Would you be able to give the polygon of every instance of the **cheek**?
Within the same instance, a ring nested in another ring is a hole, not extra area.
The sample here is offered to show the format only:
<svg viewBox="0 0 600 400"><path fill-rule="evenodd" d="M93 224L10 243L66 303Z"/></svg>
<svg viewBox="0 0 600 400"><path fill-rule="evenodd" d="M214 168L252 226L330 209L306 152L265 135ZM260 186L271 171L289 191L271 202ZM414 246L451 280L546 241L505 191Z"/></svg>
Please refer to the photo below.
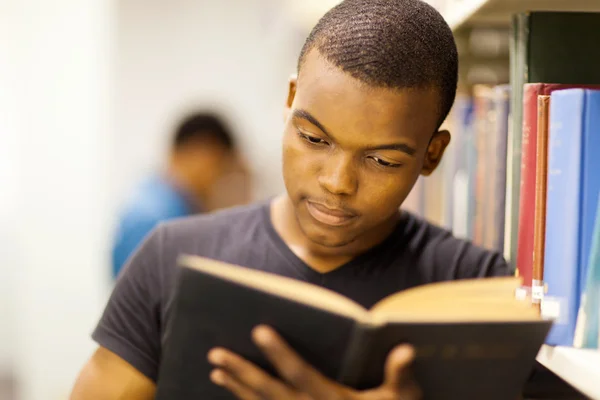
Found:
<svg viewBox="0 0 600 400"><path fill-rule="evenodd" d="M360 193L361 203L365 204L365 209L372 210L372 214L382 215L387 216L397 210L408 195L418 176L408 170L385 176L373 177L375 176L364 177L361 181L361 188Z"/></svg>
<svg viewBox="0 0 600 400"><path fill-rule="evenodd" d="M316 176L319 168L319 158L316 152L310 150L296 138L294 133L288 133L284 139L283 144L283 150L282 157L284 178L288 187L294 186L306 185L306 183L311 182L312 178Z"/></svg>

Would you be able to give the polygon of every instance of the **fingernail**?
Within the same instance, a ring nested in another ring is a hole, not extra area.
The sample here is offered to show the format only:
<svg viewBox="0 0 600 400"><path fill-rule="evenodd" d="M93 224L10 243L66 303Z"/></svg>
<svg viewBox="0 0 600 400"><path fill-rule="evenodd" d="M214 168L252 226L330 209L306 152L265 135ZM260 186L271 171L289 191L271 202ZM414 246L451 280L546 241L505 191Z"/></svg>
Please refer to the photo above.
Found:
<svg viewBox="0 0 600 400"><path fill-rule="evenodd" d="M222 360L222 355L220 351L216 349L211 349L213 350L210 350L207 357L209 362L213 364L217 365L221 364Z"/></svg>
<svg viewBox="0 0 600 400"><path fill-rule="evenodd" d="M224 379L223 372L219 370L213 370L210 374L210 380L214 383L218 385L223 385L224 383Z"/></svg>
<svg viewBox="0 0 600 400"><path fill-rule="evenodd" d="M395 355L396 359L406 360L410 360L413 356L413 351L411 347L406 345L401 345L403 346L398 347Z"/></svg>
<svg viewBox="0 0 600 400"><path fill-rule="evenodd" d="M259 327L254 328L252 334L254 339L257 344L262 345L264 346L269 344L271 337L270 333L268 329L262 326L257 326Z"/></svg>

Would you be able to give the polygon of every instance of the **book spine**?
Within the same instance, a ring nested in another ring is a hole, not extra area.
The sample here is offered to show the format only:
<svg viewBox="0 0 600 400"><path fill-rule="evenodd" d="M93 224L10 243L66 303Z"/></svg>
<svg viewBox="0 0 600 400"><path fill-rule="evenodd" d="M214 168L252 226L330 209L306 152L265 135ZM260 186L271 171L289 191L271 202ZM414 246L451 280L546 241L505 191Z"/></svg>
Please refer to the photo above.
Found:
<svg viewBox="0 0 600 400"><path fill-rule="evenodd" d="M516 265L525 287L532 287L532 270L534 223L536 167L537 127L538 109L537 97L542 90L543 84L524 84L523 111L523 123L522 127L520 187L518 219L518 240Z"/></svg>
<svg viewBox="0 0 600 400"><path fill-rule="evenodd" d="M594 230L596 208L600 191L600 157L597 155L600 150L600 90L586 90L585 113L584 121L582 169L583 179L582 183L581 226L580 274L579 291L582 292L586 285L588 262L590 255L591 244Z"/></svg>
<svg viewBox="0 0 600 400"><path fill-rule="evenodd" d="M466 156L467 162L466 175L468 184L467 185L467 191L468 195L467 202L467 216L466 214L467 237L472 240L474 239L475 216L476 212L476 176L478 157L476 146L476 132L475 99L473 105L473 116L472 125L467 132L466 139Z"/></svg>
<svg viewBox="0 0 600 400"><path fill-rule="evenodd" d="M494 230L496 229L494 221L494 210L497 197L495 191L496 190L497 168L498 163L496 147L498 132L496 124L498 111L496 106L494 90L491 89L487 103L486 122L486 132L484 133L483 148L484 154L483 158L484 166L483 184L484 188L483 199L484 207L484 211L482 227L483 233L482 243L485 248L492 250L493 246Z"/></svg>
<svg viewBox="0 0 600 400"><path fill-rule="evenodd" d="M356 388L360 386L361 380L364 374L364 369L369 367L367 360L373 348L373 342L375 338L375 334L380 327L367 324L356 323L353 330L342 364L339 377L337 381L342 384L351 387Z"/></svg>
<svg viewBox="0 0 600 400"><path fill-rule="evenodd" d="M474 197L475 201L473 227L473 242L478 245L485 246L486 206L486 187L489 180L488 174L489 162L489 158L486 150L489 131L489 121L488 117L490 112L491 87L484 85L475 85L474 90L475 114L475 123L474 142L476 155L474 189Z"/></svg>
<svg viewBox="0 0 600 400"><path fill-rule="evenodd" d="M494 182L494 200L493 221L492 226L493 232L491 240L491 247L495 250L502 252L504 247L505 204L505 198L504 194L507 186L507 152L508 134L509 112L509 101L510 87L507 85L501 85L496 87L494 97L496 113L495 127L496 137L494 148L496 152L495 156L496 162L496 172Z"/></svg>
<svg viewBox="0 0 600 400"><path fill-rule="evenodd" d="M546 226L544 280L547 285L547 292L544 296L542 304L542 312L544 316L555 318L554 324L546 340L547 344L572 346L578 299L577 289L579 257L581 174L582 138L582 117L584 108L584 91L579 89L555 91L551 96L550 107L550 128L548 148L548 165L546 215Z"/></svg>
<svg viewBox="0 0 600 400"><path fill-rule="evenodd" d="M505 242L505 254L509 255L508 260L515 270L516 266L518 235L520 181L521 163L521 148L523 113L522 105L523 99L523 86L528 80L527 60L528 56L529 16L528 12L514 15L511 27L513 32L511 40L511 64L511 100L510 104L511 112L511 140L509 144L512 160L507 160L511 165L511 178L512 186L506 199L510 204L508 208L510 214L506 216L505 223L506 236L511 239Z"/></svg>
<svg viewBox="0 0 600 400"><path fill-rule="evenodd" d="M539 304L543 296L544 287L543 278L545 233L546 221L546 199L547 177L548 127L550 96L543 95L538 97L537 139L536 154L535 202L534 227L532 271L532 302Z"/></svg>
<svg viewBox="0 0 600 400"><path fill-rule="evenodd" d="M469 196L468 151L469 137L470 133L473 128L473 99L469 97L464 100L460 109L460 118L461 120L460 133L456 142L456 169L452 183L452 232L458 237L465 239L469 238L468 218L469 212Z"/></svg>
<svg viewBox="0 0 600 400"><path fill-rule="evenodd" d="M448 128L452 136L450 144L444 154L443 161L443 166L444 176L443 180L444 186L444 191L443 195L444 199L443 206L444 214L443 218L444 222L443 226L448 230L452 230L454 225L454 190L455 189L453 183L457 175L458 169L458 157L463 139L462 136L464 129L466 115L468 111L470 100L469 95L462 93L458 93L454 105L447 121L449 121L447 128ZM442 130L446 127L442 125Z"/></svg>

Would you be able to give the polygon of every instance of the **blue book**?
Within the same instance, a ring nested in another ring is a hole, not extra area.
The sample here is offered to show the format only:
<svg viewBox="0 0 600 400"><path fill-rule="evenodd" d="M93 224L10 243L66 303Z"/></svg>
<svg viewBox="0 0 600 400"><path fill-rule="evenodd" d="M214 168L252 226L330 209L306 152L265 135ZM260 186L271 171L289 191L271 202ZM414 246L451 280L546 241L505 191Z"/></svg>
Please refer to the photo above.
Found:
<svg viewBox="0 0 600 400"><path fill-rule="evenodd" d="M600 334L600 236L600 200L599 198L595 220L595 226L588 263L587 277L581 300L575 335L575 345L578 347L595 349L599 348Z"/></svg>
<svg viewBox="0 0 600 400"><path fill-rule="evenodd" d="M600 150L600 91L581 89L570 89L552 92L550 104L550 119L548 169L544 279L548 288L542 308L543 313L557 317L545 343L553 345L573 345L574 335L580 299L587 270L587 265L600 186L600 179L593 179L592 175L600 170L600 158L597 154Z"/></svg>
<svg viewBox="0 0 600 400"><path fill-rule="evenodd" d="M452 182L452 200L451 204L452 216L451 218L452 230L455 235L462 238L469 238L470 231L469 230L470 225L469 216L470 205L469 182L469 164L468 160L469 144L469 137L473 128L473 99L463 97L458 106L460 107L459 116L459 130L453 137L456 154L455 157L454 174Z"/></svg>

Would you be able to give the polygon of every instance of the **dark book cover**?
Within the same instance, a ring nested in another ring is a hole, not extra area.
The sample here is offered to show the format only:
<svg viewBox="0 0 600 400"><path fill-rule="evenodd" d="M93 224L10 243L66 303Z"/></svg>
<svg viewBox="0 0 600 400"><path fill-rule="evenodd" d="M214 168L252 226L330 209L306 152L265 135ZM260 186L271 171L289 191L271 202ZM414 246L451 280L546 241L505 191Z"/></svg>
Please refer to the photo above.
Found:
<svg viewBox="0 0 600 400"><path fill-rule="evenodd" d="M207 362L207 354L212 347L220 346L233 351L276 376L276 373L250 339L251 331L258 323L273 326L291 346L308 362L329 378L356 389L376 388L383 380L384 364L390 350L401 343L411 343L416 347L417 357L413 365L414 374L427 399L496 399L515 398L519 393L551 324L545 321L511 322L450 322L442 323L365 321L364 317L350 318L280 296L266 292L195 270L183 268L176 292L173 317L169 322L160 365L156 398L160 400L197 399L234 399L233 395L209 381L209 375L213 367Z"/></svg>

